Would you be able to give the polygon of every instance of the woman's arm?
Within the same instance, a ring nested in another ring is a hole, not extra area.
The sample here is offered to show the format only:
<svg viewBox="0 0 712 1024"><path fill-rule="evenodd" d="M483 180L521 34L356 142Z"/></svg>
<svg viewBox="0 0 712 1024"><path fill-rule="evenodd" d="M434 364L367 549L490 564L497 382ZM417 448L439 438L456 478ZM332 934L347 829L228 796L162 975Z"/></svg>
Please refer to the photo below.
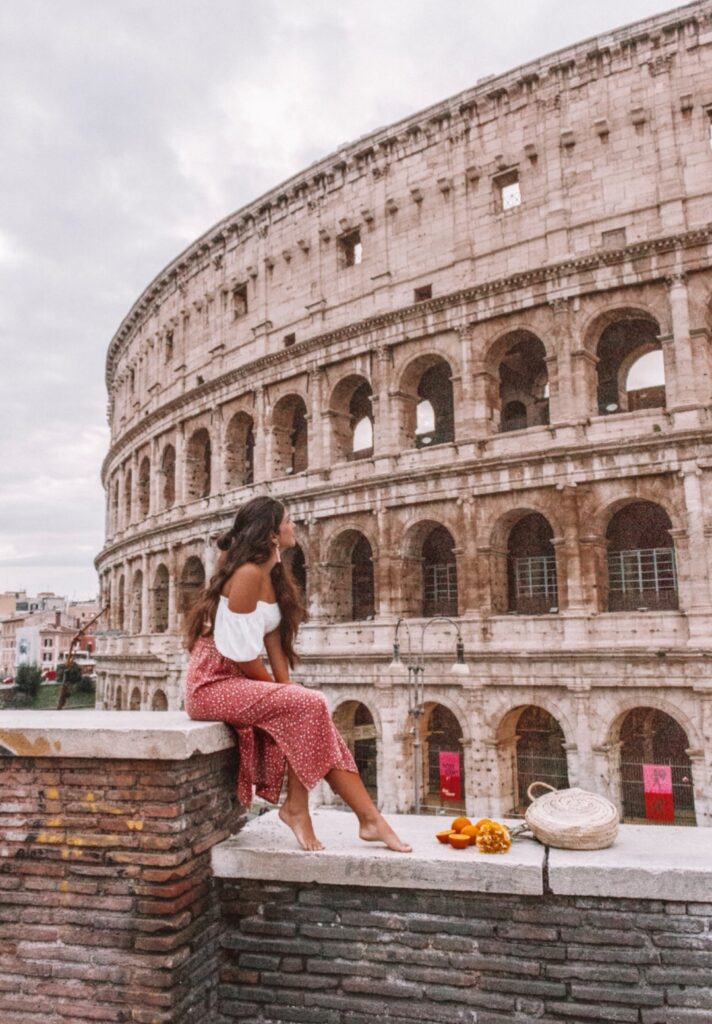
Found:
<svg viewBox="0 0 712 1024"><path fill-rule="evenodd" d="M289 675L289 664L282 648L279 627L265 634L264 640L265 646L274 675L274 681L282 683L287 683L291 682Z"/></svg>

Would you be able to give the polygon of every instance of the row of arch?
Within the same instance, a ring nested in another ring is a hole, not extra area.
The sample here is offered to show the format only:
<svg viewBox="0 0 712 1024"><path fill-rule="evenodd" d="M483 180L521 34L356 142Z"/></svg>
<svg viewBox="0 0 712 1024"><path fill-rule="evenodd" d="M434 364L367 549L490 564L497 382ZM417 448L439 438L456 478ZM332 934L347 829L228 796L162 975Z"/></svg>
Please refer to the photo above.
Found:
<svg viewBox="0 0 712 1024"><path fill-rule="evenodd" d="M610 517L605 536L606 556L602 563L598 592L602 593L604 611L676 610L679 604L678 575L671 521L666 511L655 502L635 500L618 509ZM531 615L556 613L562 605L562 586L552 525L542 513L532 512L520 516L508 529L501 550L495 550L491 589L493 611ZM459 615L461 602L458 582L462 557L451 532L442 525L426 521L406 538L401 584L407 603L406 613L416 616ZM367 536L355 529L346 529L335 537L320 570L323 576L322 612L335 621L359 621L374 618L378 610L379 596L373 547ZM170 577L167 565L162 561L153 570L148 591L149 609L142 607L146 592L143 569L135 569L128 582L123 572L117 577L116 592L105 596L114 609L114 627L134 633L162 633L170 629ZM184 561L177 582L176 612L181 615L188 609L206 580L205 566L195 554ZM294 573L307 598L309 594L308 567L301 546L295 547L288 555Z"/></svg>
<svg viewBox="0 0 712 1024"><path fill-rule="evenodd" d="M658 321L648 313L623 311L617 316L609 314L596 345L597 410L576 410L579 417L597 411L600 415L666 405L665 379ZM116 473L110 484L110 532L135 520L173 507L177 493L177 472L182 474L181 487L185 500L204 498L214 492L214 438L207 426L199 426L188 435L182 465L178 465L175 444L166 442L152 467L150 455L141 457L134 482L131 466ZM305 395L295 392L281 396L263 425L244 409L232 414L221 440L221 486L228 490L254 482L256 439L261 429L268 435L271 460L267 475L272 478L299 473L310 468L310 419ZM552 357L542 339L529 329L515 329L498 340L493 351L491 373L485 375L485 399L494 429L505 432L549 423L549 363ZM395 432L399 446L422 448L456 440L456 422L453 380L462 370L451 360L432 352L413 357L390 390L399 415ZM376 431L391 429L384 420L389 414L385 408L377 425L375 417L372 384L363 374L351 373L334 385L326 401L332 462L372 456ZM152 475L158 473L158 486L152 486Z"/></svg>
<svg viewBox="0 0 712 1024"><path fill-rule="evenodd" d="M669 766L672 782L673 821L677 824L695 825L694 787L687 732L671 715L652 707L640 706L629 710L611 731L615 731L619 745L618 768L618 794L624 820L630 822L651 820L646 800L643 765ZM569 776L565 736L560 724L550 712L537 704L517 707L507 714L500 726L498 740L511 754L508 777L510 814L521 815L530 802L526 792L533 781L543 781L557 789L569 788ZM423 750L421 788L424 810L433 812L464 811L468 784L463 753L463 729L454 712L440 703L428 703L418 726ZM349 700L336 708L333 717L353 754L362 777L374 800L378 801L378 731L373 714L366 704ZM443 785L440 756L444 753L457 756L459 769L456 773L450 768L447 786Z"/></svg>

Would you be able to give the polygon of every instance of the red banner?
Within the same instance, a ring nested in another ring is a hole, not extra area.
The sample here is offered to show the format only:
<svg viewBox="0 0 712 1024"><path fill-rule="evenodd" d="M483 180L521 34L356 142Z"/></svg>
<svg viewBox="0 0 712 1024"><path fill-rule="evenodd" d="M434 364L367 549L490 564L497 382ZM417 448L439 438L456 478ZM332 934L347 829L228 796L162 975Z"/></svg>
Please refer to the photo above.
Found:
<svg viewBox="0 0 712 1024"><path fill-rule="evenodd" d="M439 752L440 795L442 800L459 801L461 797L460 754L456 752Z"/></svg>
<svg viewBox="0 0 712 1024"><path fill-rule="evenodd" d="M669 765L643 764L643 775L646 818L659 821L674 821L674 808L671 767Z"/></svg>

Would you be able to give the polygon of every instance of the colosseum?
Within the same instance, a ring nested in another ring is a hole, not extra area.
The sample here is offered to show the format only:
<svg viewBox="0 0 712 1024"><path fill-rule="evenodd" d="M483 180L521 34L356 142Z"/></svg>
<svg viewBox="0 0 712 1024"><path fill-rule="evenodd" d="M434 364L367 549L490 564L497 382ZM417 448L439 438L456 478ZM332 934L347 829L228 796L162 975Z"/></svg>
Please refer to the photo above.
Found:
<svg viewBox="0 0 712 1024"><path fill-rule="evenodd" d="M486 805L492 815L521 814L532 780L598 790L617 802L624 820L712 825L712 433L712 3L704 0L574 45L510 72L481 80L465 92L342 147L217 224L173 260L142 292L110 341L106 366L111 444L101 472L107 496L105 544L96 561L111 626L100 647L97 705L108 710L181 708L184 659L180 636L182 615L215 563L215 538L247 498L266 491L286 503L298 527L292 565L307 598L298 679L323 691L381 809L438 813Z"/></svg>

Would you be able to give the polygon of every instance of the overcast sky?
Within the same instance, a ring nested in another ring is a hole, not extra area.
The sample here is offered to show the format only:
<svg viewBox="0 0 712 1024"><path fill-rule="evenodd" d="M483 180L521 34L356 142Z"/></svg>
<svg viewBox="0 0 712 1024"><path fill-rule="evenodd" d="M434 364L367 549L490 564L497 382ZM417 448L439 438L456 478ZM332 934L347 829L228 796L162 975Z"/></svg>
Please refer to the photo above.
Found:
<svg viewBox="0 0 712 1024"><path fill-rule="evenodd" d="M670 8L671 4L652 0L512 0L502 3L455 0L64 0L4 0L0 10L0 589L52 590L79 598L93 596L98 588L92 560L103 544L104 498L98 472L108 445L104 367L107 344L135 298L167 262L213 223L343 144L473 85L482 76L505 71L568 44Z"/></svg>

